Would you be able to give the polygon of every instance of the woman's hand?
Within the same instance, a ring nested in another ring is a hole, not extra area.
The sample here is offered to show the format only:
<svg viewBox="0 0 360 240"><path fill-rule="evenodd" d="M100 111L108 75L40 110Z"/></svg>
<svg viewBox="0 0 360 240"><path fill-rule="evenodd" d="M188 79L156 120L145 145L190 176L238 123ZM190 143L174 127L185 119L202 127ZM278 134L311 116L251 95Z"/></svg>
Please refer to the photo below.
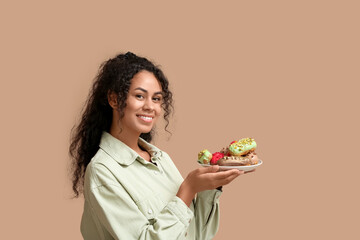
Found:
<svg viewBox="0 0 360 240"><path fill-rule="evenodd" d="M244 171L240 171L236 169L232 169L227 171L218 171L220 166L216 165L211 166L203 168L199 168L189 173L185 180L181 185L177 194L178 197L180 198L189 206L196 193L206 190L216 189L217 187L226 185L233 181L237 177L242 174L244 174Z"/></svg>

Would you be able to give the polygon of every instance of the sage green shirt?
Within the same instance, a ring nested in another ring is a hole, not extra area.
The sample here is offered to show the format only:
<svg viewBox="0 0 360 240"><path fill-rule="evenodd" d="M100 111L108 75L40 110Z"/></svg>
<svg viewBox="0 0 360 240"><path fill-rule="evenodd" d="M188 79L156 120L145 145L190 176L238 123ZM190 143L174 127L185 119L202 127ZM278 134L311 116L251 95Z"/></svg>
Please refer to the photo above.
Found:
<svg viewBox="0 0 360 240"><path fill-rule="evenodd" d="M85 199L84 210L81 223L81 232L85 240L98 240L119 239L128 240L139 239L143 240L202 239L212 239L218 229L219 221L219 198L221 191L211 190L198 193L196 198L191 203L190 208L176 195L183 179L168 154L139 138L139 145L150 153L152 162L146 161L125 144L105 131L101 137L100 148L87 167L85 175L84 195Z"/></svg>

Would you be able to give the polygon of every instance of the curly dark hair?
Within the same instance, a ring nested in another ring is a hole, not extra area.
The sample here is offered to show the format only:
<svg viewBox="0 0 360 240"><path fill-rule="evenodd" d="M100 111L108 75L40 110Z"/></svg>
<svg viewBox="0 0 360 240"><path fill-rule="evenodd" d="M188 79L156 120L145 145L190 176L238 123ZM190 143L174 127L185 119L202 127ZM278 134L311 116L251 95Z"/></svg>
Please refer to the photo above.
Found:
<svg viewBox="0 0 360 240"><path fill-rule="evenodd" d="M154 75L161 85L163 94L162 109L165 111L163 116L166 122L165 128L166 132L169 124L169 117L173 109L173 101L171 92L168 87L168 80L159 67L155 65L147 59L136 55L128 51L126 54L120 54L104 62L100 67L99 72L94 82L83 109L80 123L73 127L71 133L71 143L69 148L69 152L72 163L71 167L72 181L72 188L77 198L83 192L84 178L86 168L92 158L98 150L101 137L103 131L109 132L112 120L112 109L108 102L108 92L115 92L117 95L117 100L121 117L125 116L123 111L126 106L127 97L132 78L139 72L145 70L154 74ZM153 130L148 133L143 133L139 136L149 142L152 140Z"/></svg>

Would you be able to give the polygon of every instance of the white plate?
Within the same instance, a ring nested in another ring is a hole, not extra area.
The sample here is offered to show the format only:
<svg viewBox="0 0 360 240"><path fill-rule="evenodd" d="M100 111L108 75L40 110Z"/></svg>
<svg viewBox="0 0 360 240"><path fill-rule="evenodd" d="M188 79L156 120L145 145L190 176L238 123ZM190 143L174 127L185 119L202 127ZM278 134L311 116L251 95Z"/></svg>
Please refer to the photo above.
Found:
<svg viewBox="0 0 360 240"><path fill-rule="evenodd" d="M223 171L232 169L236 169L243 170L245 172L253 170L259 166L263 163L262 160L259 160L258 164L246 166L220 166L220 170ZM206 167L212 166L213 165L207 164L201 164L199 163L201 166Z"/></svg>

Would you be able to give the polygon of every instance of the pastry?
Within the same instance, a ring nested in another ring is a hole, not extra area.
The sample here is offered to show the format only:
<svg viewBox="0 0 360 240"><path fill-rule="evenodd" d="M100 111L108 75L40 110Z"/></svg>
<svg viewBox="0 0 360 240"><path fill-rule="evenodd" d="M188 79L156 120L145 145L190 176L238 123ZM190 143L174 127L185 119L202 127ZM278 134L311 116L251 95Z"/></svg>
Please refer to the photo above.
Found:
<svg viewBox="0 0 360 240"><path fill-rule="evenodd" d="M206 149L202 150L202 151L198 153L198 162L204 164L209 164L211 159L212 159L212 154Z"/></svg>
<svg viewBox="0 0 360 240"><path fill-rule="evenodd" d="M223 158L224 156L224 154L220 152L214 152L216 153L212 154L212 159L211 157L210 164L212 165L216 165L219 159Z"/></svg>
<svg viewBox="0 0 360 240"><path fill-rule="evenodd" d="M259 159L255 152L257 145L253 138L244 138L237 141L232 141L229 146L225 147L219 152L212 153L206 149L202 151L198 154L198 162L202 164L218 165L223 166L241 166L254 165L259 163Z"/></svg>
<svg viewBox="0 0 360 240"><path fill-rule="evenodd" d="M229 147L229 151L232 156L240 156L248 154L250 151L254 151L256 149L257 145L253 138L243 138L236 142L232 143Z"/></svg>
<svg viewBox="0 0 360 240"><path fill-rule="evenodd" d="M250 159L246 157L234 156L225 156L217 161L217 165L224 166L242 166L251 165L251 161Z"/></svg>
<svg viewBox="0 0 360 240"><path fill-rule="evenodd" d="M256 151L252 151L245 156L249 159L250 159L252 165L256 164L260 161L259 160L256 153L254 152Z"/></svg>

